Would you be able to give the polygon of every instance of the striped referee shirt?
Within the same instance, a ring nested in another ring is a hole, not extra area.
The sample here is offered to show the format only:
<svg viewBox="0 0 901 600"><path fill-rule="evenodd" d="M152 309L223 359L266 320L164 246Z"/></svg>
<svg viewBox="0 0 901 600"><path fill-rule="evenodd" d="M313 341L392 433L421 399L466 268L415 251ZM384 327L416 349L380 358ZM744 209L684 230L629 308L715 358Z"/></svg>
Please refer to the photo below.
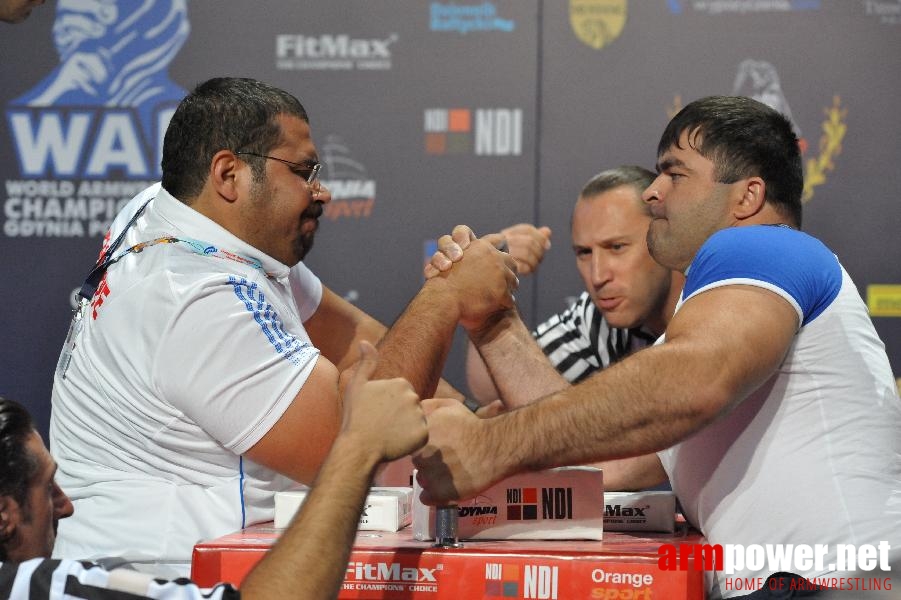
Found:
<svg viewBox="0 0 901 600"><path fill-rule="evenodd" d="M0 563L0 599L23 600L136 600L143 598L166 600L190 600L197 599L220 600L232 600L240 598L239 592L228 584L220 584L209 590L203 590L186 578L171 581L155 579L151 575L126 569L107 570L90 562L36 558L20 563Z"/></svg>
<svg viewBox="0 0 901 600"><path fill-rule="evenodd" d="M552 317L537 327L532 333L537 342L556 369L571 383L577 383L596 371L605 368L631 353L654 343L656 336L640 328L622 329L610 327L587 293L583 292L575 303L563 312Z"/></svg>

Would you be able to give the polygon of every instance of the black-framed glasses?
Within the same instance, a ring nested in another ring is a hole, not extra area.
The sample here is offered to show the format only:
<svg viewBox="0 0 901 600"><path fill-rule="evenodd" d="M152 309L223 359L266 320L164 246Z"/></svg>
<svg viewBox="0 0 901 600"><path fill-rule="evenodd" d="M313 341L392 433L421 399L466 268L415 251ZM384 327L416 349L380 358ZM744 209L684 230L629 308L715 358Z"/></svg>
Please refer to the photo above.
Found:
<svg viewBox="0 0 901 600"><path fill-rule="evenodd" d="M276 157L243 151L237 151L233 154L240 155L248 155L266 159L274 160L285 164L289 166L293 172L302 177L311 187L317 180L322 167L322 163L316 163L311 165L308 163L297 163Z"/></svg>

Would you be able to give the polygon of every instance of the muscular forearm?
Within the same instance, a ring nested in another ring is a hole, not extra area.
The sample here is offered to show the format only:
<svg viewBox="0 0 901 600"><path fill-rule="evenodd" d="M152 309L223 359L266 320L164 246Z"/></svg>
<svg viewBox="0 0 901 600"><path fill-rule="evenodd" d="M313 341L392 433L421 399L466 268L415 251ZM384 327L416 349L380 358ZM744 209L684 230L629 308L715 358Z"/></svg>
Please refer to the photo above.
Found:
<svg viewBox="0 0 901 600"><path fill-rule="evenodd" d="M692 369L686 370L675 359L673 349L665 344L644 350L561 393L553 394L487 425L497 429L489 434L510 441L511 449L506 458L513 463L504 467L509 470L542 469L558 466L612 460L655 452L677 443L715 418L729 394L716 389L714 382L699 386Z"/></svg>
<svg viewBox="0 0 901 600"><path fill-rule="evenodd" d="M419 396L425 398L434 396L459 317L459 312L454 302L449 301L447 295L442 293L441 280L429 280L410 303L404 312L378 344L380 359L374 378L403 377L411 383Z"/></svg>
<svg viewBox="0 0 901 600"><path fill-rule="evenodd" d="M348 558L363 505L377 464L373 453L369 452L347 436L341 436L335 442L300 512L270 552L247 577L241 589L242 597L249 600L292 597L317 598L334 598L344 578Z"/></svg>
<svg viewBox="0 0 901 600"><path fill-rule="evenodd" d="M478 351L474 344L470 341L468 344L466 358L466 374L468 387L471 394L480 404L485 405L499 398L500 394L495 386L487 366Z"/></svg>
<svg viewBox="0 0 901 600"><path fill-rule="evenodd" d="M788 302L766 289L742 286L724 286L698 295L687 301L669 324L665 342L640 351L568 389L489 424L510 430L497 432L514 446L514 462L522 468L539 468L623 458L659 451L683 440L747 397L776 373L797 331L797 314Z"/></svg>
<svg viewBox="0 0 901 600"><path fill-rule="evenodd" d="M502 400L508 408L517 408L532 402L537 399L566 388L570 385L547 359L518 315L514 310L509 310L489 326L477 331L470 332L470 336L489 371Z"/></svg>

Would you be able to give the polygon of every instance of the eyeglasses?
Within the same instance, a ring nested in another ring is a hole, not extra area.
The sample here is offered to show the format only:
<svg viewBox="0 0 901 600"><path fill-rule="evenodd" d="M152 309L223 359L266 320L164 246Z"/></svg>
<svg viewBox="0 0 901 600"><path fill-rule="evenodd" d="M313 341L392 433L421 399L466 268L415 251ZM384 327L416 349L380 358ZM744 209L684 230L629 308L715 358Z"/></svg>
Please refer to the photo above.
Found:
<svg viewBox="0 0 901 600"><path fill-rule="evenodd" d="M319 174L322 168L322 163L316 163L312 165L308 163L298 163L275 157L251 152L238 151L233 154L240 155L248 155L266 159L274 160L288 165L294 173L301 177L311 186L317 182Z"/></svg>

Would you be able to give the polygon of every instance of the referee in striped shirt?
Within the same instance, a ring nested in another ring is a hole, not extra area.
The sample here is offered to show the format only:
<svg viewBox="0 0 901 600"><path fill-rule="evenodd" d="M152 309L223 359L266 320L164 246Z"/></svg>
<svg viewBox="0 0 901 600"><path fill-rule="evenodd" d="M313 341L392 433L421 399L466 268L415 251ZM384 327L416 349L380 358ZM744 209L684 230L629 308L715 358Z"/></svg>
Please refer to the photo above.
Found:
<svg viewBox="0 0 901 600"><path fill-rule="evenodd" d="M0 599L57 600L99 599L110 600L136 600L143 598L174 600L210 599L335 598L341 586L363 505L376 470L381 463L402 457L424 446L428 433L419 398L409 382L400 378L370 381L378 361L378 352L367 342L361 343L361 358L345 390L342 426L302 508L268 554L259 562L244 580L240 592L226 582L204 590L187 579L165 581L148 574L121 568L109 570L100 564L73 560L51 560L58 520L73 515L73 504L55 481L56 464L44 444L24 406L0 396Z"/></svg>
<svg viewBox="0 0 901 600"><path fill-rule="evenodd" d="M674 311L684 280L682 274L665 268L654 261L647 250L646 235L651 219L649 208L641 199L641 194L657 176L652 172L639 166L620 166L597 174L583 186L574 208L571 221L572 245L578 269L586 290L565 310L542 323L531 333L548 359L568 382L576 383L632 353L653 343L664 331ZM470 344L467 357L467 378L470 391L481 406L501 397L487 369L474 347ZM503 230L509 251L519 263L528 265L527 271L542 258L535 255L533 240L539 231L529 225L518 225ZM649 457L651 463L642 465L631 458L629 469L651 469L653 473L638 477L634 471L626 480L619 481L609 463L605 465L605 484L610 489L631 489L654 485L661 474L655 457Z"/></svg>

